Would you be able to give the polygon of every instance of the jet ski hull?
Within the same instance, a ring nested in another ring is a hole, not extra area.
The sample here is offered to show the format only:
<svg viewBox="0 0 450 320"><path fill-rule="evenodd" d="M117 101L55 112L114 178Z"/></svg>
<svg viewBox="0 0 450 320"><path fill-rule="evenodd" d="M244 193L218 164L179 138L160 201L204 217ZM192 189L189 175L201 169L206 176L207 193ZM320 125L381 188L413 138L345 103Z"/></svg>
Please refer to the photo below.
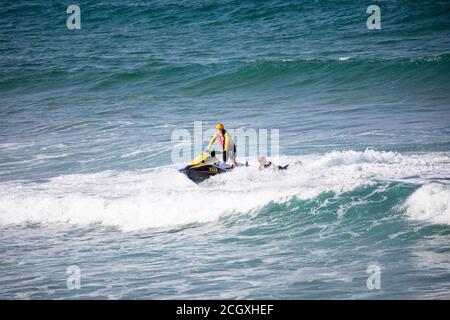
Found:
<svg viewBox="0 0 450 320"><path fill-rule="evenodd" d="M231 171L231 166L227 165L218 165L215 164L211 165L199 166L191 167L193 166L188 166L178 171L184 174L192 181L196 183L200 183L206 180L215 175Z"/></svg>

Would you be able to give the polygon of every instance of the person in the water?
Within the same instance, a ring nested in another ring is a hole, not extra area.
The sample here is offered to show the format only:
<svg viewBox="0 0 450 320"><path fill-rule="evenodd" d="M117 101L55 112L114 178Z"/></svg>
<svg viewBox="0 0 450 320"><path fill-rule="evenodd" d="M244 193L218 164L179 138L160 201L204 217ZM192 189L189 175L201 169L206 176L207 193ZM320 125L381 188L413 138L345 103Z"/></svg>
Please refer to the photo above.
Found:
<svg viewBox="0 0 450 320"><path fill-rule="evenodd" d="M288 168L289 164L285 165L286 166L274 165L271 161L267 161L267 160L265 157L261 156L262 157L258 157L259 167L260 170L271 168L278 170L285 170Z"/></svg>
<svg viewBox="0 0 450 320"><path fill-rule="evenodd" d="M267 161L267 160L265 157L261 156L259 158L258 156L259 168L261 170L271 168L275 170L287 170L289 166L289 164L287 164L283 166L278 165L274 165L271 161ZM295 165L300 165L303 163L300 161L298 161L293 164Z"/></svg>
<svg viewBox="0 0 450 320"><path fill-rule="evenodd" d="M236 146L231 136L225 129L223 123L217 123L216 127L216 131L210 141L206 150L207 150L209 153L213 144L217 138L223 150L223 161L226 162L231 160L233 168L237 166L236 157Z"/></svg>

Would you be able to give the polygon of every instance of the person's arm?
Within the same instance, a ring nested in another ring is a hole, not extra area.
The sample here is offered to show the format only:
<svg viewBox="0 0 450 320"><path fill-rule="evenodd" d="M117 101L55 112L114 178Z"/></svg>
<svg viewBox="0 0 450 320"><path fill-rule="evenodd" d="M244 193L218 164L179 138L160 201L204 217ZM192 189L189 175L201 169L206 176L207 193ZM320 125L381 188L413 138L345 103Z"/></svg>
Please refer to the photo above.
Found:
<svg viewBox="0 0 450 320"><path fill-rule="evenodd" d="M208 145L206 150L210 151L212 146L215 141L217 136L217 132L215 132L210 141Z"/></svg>
<svg viewBox="0 0 450 320"><path fill-rule="evenodd" d="M230 137L228 133L228 131L224 136L224 151L227 151L229 147L230 141Z"/></svg>
<svg viewBox="0 0 450 320"><path fill-rule="evenodd" d="M225 133L224 138L224 142L223 157L223 161L226 162L227 158L227 153L229 146L230 141L230 137L228 133Z"/></svg>

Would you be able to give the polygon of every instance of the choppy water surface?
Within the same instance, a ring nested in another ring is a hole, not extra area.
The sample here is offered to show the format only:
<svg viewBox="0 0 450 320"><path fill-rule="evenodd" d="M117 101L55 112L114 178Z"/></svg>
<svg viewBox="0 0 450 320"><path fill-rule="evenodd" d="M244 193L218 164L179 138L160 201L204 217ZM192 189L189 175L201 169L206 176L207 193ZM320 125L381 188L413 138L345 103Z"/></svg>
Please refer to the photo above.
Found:
<svg viewBox="0 0 450 320"><path fill-rule="evenodd" d="M382 30L367 30L365 1L150 1L81 1L82 29L69 31L66 27L66 4L55 1L16 1L0 4L0 297L28 299L100 298L123 299L162 298L304 298L321 299L450 298L450 51L449 2L439 0L425 5L414 1L380 1ZM285 172L259 171L254 158L247 159L251 165L196 186L176 171L181 164L171 163L172 131L181 128L192 130L193 121L202 121L206 130L220 120L229 128L279 129L281 164L303 162ZM81 290L67 290L67 268L73 264L81 269ZM370 264L381 268L381 289L369 290L366 284Z"/></svg>

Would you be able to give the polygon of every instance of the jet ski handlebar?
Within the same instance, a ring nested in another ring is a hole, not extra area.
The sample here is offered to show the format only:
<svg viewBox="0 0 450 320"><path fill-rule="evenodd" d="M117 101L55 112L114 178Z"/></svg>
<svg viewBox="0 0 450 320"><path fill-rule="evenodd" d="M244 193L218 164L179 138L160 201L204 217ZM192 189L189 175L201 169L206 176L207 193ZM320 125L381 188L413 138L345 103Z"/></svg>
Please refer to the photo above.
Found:
<svg viewBox="0 0 450 320"><path fill-rule="evenodd" d="M215 157L215 155L222 154L224 153L221 151L217 151L213 150L211 151L206 151L212 156L210 157Z"/></svg>

